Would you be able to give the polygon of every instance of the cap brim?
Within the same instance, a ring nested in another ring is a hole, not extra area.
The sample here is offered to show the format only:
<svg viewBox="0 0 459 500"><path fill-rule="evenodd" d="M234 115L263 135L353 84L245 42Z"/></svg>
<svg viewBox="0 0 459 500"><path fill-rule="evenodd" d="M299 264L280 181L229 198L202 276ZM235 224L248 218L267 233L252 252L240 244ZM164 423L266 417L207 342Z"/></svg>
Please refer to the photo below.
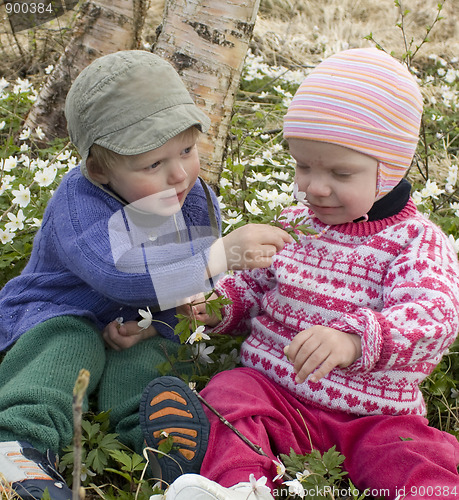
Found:
<svg viewBox="0 0 459 500"><path fill-rule="evenodd" d="M210 124L210 120L207 115L203 112L194 104L179 104L155 113L134 124L106 135L97 139L95 143L110 150L122 155L133 155L143 153L160 147L168 141L182 132L193 126L197 126L202 132L206 132Z"/></svg>

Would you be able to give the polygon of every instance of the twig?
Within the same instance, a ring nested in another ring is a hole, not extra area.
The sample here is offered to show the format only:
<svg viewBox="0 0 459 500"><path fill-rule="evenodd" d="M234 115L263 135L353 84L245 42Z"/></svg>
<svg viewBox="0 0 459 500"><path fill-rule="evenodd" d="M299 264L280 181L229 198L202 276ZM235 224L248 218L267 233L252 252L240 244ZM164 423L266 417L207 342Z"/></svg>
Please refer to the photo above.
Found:
<svg viewBox="0 0 459 500"><path fill-rule="evenodd" d="M73 475L72 500L83 500L85 496L85 492L84 488L80 487L81 481L82 459L82 430L81 426L82 420L82 404L89 382L90 374L88 370L82 369L79 373L73 391L73 402L74 438L74 468Z"/></svg>
<svg viewBox="0 0 459 500"><path fill-rule="evenodd" d="M245 436L239 431L224 417L214 408L194 389L193 390L194 393L202 404L203 404L217 416L223 424L230 428L233 432L258 454L269 458L269 456L265 453L261 447L253 443Z"/></svg>

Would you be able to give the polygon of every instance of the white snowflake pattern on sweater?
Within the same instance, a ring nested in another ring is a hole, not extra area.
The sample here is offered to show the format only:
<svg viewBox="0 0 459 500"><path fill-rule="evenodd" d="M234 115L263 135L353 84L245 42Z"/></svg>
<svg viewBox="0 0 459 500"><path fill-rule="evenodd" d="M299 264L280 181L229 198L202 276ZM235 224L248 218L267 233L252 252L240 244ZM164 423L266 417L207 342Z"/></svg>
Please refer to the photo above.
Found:
<svg viewBox="0 0 459 500"><path fill-rule="evenodd" d="M270 268L239 272L224 277L217 285L217 292L231 298L233 304L225 307L223 321L213 331L224 333L250 332L241 349L242 363L261 371L304 401L333 410L362 415L377 414L426 414L426 409L419 385L432 371L454 340L459 330L459 267L457 257L448 240L441 230L417 211L411 199L403 210L396 215L383 220L332 226L319 238L301 235L299 243L288 244L276 255ZM282 351L297 333L313 325L323 325L360 336L362 343L362 357L346 368L336 368L316 383L308 382L296 384L292 366ZM291 207L283 213L292 220L303 214L308 216L308 208ZM313 227L320 232L325 226L313 218Z"/></svg>

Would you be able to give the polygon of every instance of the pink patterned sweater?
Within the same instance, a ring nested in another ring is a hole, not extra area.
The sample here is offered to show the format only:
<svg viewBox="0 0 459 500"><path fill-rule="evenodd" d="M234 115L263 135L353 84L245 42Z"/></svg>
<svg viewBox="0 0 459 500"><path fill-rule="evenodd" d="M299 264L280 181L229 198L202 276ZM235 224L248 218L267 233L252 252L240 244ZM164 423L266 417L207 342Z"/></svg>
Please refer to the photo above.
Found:
<svg viewBox="0 0 459 500"><path fill-rule="evenodd" d="M301 235L299 243L288 244L276 255L270 268L239 272L224 277L217 285L217 292L230 298L234 304L225 307L223 321L215 328L215 332L236 334L250 332L241 349L242 365L255 368L292 392L300 399L332 410L361 415L380 414L425 414L426 410L419 384L433 370L455 338L459 329L459 268L457 256L442 231L417 211L411 199L403 210L394 216L376 221L332 226L318 238ZM336 368L318 382L295 384L292 366L283 354L283 349L297 333L313 325L322 325L359 335L362 343L362 356L347 369ZM306 207L292 207L283 212L291 219L310 214ZM312 218L312 227L320 233L325 225Z"/></svg>

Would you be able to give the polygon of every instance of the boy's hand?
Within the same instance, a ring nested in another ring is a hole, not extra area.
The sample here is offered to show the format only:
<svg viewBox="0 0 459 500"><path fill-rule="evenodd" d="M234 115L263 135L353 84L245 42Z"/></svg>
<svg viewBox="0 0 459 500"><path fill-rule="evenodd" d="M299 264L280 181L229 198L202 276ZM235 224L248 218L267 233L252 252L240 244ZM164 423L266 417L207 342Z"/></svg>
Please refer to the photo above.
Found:
<svg viewBox="0 0 459 500"><path fill-rule="evenodd" d="M316 325L300 332L296 335L290 344L284 348L284 352L294 367L297 383L303 383L311 373L310 382L316 382L326 375L333 369L338 366L342 368L347 367L361 356L361 340L358 335L350 334L332 328Z"/></svg>
<svg viewBox="0 0 459 500"><path fill-rule="evenodd" d="M177 313L190 317L202 322L206 325L212 327L217 325L220 321L216 315L210 315L206 313L205 295L206 294L202 293L189 298L186 304L177 307ZM208 300L214 300L218 298L217 294L213 293Z"/></svg>
<svg viewBox="0 0 459 500"><path fill-rule="evenodd" d="M281 228L265 224L249 224L236 229L229 234L225 236L212 245L209 256L209 268L212 276L228 270L239 270L246 269L265 268L270 266L272 262L272 257L283 248L285 244L293 242L293 238L285 231Z"/></svg>
<svg viewBox="0 0 459 500"><path fill-rule="evenodd" d="M104 329L102 333L103 338L107 345L114 350L119 351L129 348L143 340L157 335L157 331L151 324L146 330L139 327L136 321L129 321L120 325L116 320L108 324Z"/></svg>

